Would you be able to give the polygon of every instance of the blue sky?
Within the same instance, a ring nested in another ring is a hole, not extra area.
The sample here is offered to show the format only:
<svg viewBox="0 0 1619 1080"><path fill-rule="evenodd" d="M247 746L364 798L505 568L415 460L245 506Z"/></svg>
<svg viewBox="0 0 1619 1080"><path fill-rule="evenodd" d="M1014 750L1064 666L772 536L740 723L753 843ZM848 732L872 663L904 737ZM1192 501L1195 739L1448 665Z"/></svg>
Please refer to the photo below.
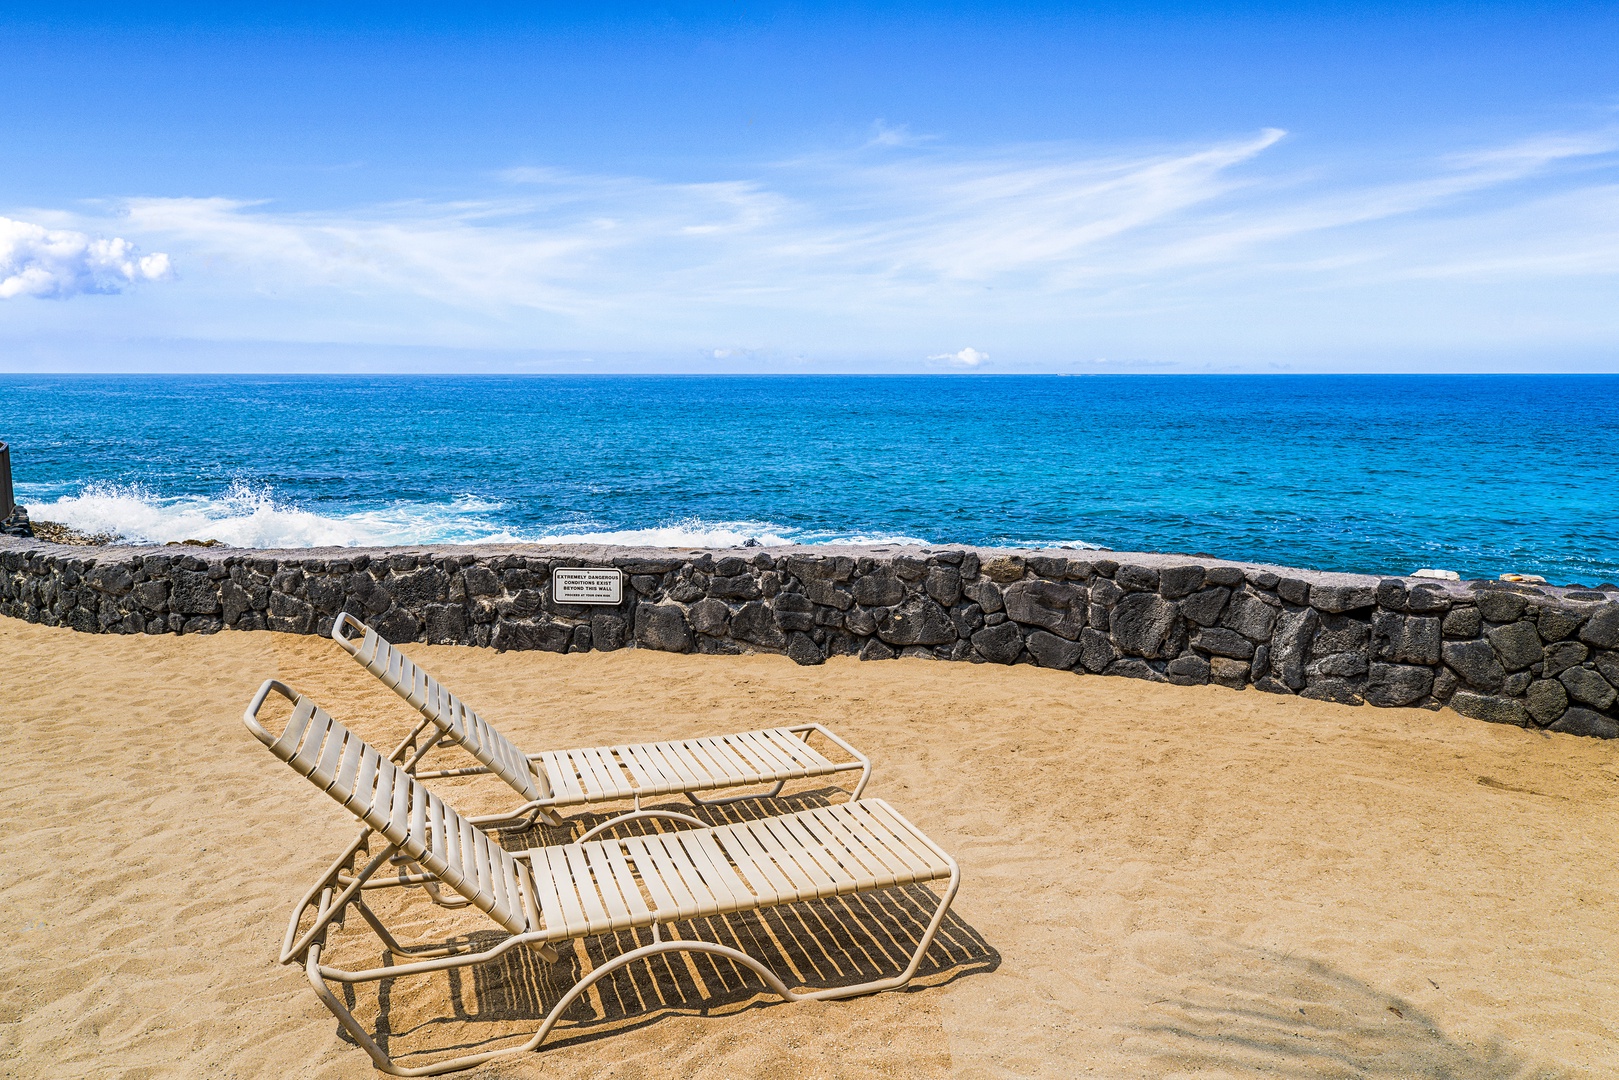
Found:
<svg viewBox="0 0 1619 1080"><path fill-rule="evenodd" d="M0 118L0 370L546 371L1619 371L1619 9L1609 5L1334 5L482 8L474 17L414 8L258 9L252 16L169 8L54 8L49 16L0 14L8 87Z"/></svg>

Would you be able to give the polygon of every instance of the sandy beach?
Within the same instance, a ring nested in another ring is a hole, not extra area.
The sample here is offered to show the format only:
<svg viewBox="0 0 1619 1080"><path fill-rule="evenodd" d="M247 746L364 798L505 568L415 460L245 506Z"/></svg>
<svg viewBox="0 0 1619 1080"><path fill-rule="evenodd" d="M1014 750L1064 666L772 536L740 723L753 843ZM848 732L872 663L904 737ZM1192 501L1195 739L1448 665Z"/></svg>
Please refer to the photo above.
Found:
<svg viewBox="0 0 1619 1080"><path fill-rule="evenodd" d="M1346 707L1218 687L1181 688L1022 667L841 659L804 669L779 656L703 657L632 651L569 656L413 645L407 649L528 749L611 743L819 720L865 750L877 765L868 793L888 800L960 860L964 880L951 918L913 990L842 1002L791 1006L699 967L627 975L577 1013L555 1048L464 1075L591 1076L1608 1077L1619 1071L1619 872L1619 747L1595 740L1486 724L1448 712ZM375 1074L295 972L274 962L291 902L353 833L352 819L253 742L237 718L253 689L268 675L290 682L379 744L399 737L415 714L326 640L259 632L180 637L91 636L0 619L0 1075L24 1077L363 1077ZM358 1006L402 1050L449 1050L530 1028L581 961L567 956L557 970L398 983L380 1016L375 998ZM907 926L907 896L839 908L837 941L784 943L785 963L820 972L884 963L884 940ZM501 793L480 779L444 785L458 806L487 810Z"/></svg>

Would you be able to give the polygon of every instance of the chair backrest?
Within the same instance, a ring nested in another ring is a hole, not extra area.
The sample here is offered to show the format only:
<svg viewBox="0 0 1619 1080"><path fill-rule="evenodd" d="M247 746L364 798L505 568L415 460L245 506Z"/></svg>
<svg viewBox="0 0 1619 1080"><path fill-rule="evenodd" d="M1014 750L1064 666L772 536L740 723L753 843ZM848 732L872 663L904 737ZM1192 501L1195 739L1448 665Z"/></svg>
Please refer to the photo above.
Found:
<svg viewBox="0 0 1619 1080"><path fill-rule="evenodd" d="M531 928L532 884L520 862L413 778L307 698L277 680L264 682L244 715L244 723L270 751L333 798L397 848L512 933L520 934ZM275 737L258 722L257 714L271 691L293 701L293 711L281 735Z"/></svg>
<svg viewBox="0 0 1619 1080"><path fill-rule="evenodd" d="M445 734L456 742L529 801L550 797L552 793L547 779L514 744L407 656L346 611L336 618L330 635L352 657L402 697ZM363 633L358 642L346 636L345 631L351 627Z"/></svg>

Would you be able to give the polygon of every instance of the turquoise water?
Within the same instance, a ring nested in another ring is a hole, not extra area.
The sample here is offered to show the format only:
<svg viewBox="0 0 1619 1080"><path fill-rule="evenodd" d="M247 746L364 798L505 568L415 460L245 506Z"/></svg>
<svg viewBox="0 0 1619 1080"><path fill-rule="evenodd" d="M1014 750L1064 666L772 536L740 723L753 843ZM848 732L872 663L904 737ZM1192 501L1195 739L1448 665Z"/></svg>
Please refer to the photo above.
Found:
<svg viewBox="0 0 1619 1080"><path fill-rule="evenodd" d="M671 545L898 540L1175 551L1349 571L1402 574L1427 565L1485 577L1508 571L1540 573L1558 583L1619 581L1619 376L758 377L0 377L0 438L11 443L19 498L39 517L151 541L210 537L247 547L576 538Z"/></svg>

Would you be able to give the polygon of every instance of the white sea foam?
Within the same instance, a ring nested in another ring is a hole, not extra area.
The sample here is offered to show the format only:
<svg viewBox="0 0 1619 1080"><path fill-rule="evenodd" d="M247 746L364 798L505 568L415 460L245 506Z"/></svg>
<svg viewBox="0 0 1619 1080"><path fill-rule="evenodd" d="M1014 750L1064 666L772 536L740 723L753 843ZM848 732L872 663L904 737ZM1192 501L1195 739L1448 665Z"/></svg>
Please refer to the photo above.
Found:
<svg viewBox="0 0 1619 1080"><path fill-rule="evenodd" d="M765 547L798 543L831 544L924 544L928 541L914 537L799 530L759 521L706 521L695 517L641 529L614 529L602 523L584 521L539 528L515 528L502 519L503 502L466 494L444 503L395 502L379 508L342 513L320 513L277 499L270 488L237 482L217 496L162 496L137 485L90 484L77 494L32 503L29 510L36 519L60 522L87 533L110 534L132 542L161 543L191 539L211 539L243 548L284 548L489 543L565 543L697 548L743 546L750 542Z"/></svg>

